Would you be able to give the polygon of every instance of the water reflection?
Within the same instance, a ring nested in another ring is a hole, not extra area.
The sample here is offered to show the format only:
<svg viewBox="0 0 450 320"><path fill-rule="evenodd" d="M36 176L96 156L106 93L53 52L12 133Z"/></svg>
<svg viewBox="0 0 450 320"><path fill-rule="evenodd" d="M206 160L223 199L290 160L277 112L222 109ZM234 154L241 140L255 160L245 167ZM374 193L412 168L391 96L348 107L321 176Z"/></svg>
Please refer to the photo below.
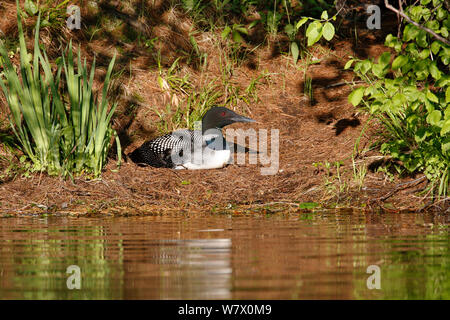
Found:
<svg viewBox="0 0 450 320"><path fill-rule="evenodd" d="M158 298L179 299L177 298L196 299L231 299L231 276L232 272L231 263L231 239L196 239L194 240L163 240L160 247L159 254L154 263L162 266L161 271L163 286L163 294Z"/></svg>
<svg viewBox="0 0 450 320"><path fill-rule="evenodd" d="M427 298L450 299L450 287L449 216L436 214L386 214L342 212L288 214L272 216L253 215L245 216L153 216L134 218L76 218L54 217L44 218L28 217L0 219L0 299L257 299L354 299ZM70 265L77 265L82 269L82 290L68 290L66 268ZM368 276L366 272L368 265L378 265L381 270L381 290L369 290L365 284Z"/></svg>

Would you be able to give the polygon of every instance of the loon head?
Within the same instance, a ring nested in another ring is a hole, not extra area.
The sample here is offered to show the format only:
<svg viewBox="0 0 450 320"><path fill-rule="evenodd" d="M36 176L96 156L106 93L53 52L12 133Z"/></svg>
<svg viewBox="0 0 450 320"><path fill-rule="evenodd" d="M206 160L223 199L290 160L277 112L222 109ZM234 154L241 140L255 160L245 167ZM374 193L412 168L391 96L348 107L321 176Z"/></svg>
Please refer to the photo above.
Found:
<svg viewBox="0 0 450 320"><path fill-rule="evenodd" d="M239 115L233 111L224 107L213 107L207 111L202 120L202 133L210 129L216 128L221 129L226 126L236 122L255 122L255 120Z"/></svg>

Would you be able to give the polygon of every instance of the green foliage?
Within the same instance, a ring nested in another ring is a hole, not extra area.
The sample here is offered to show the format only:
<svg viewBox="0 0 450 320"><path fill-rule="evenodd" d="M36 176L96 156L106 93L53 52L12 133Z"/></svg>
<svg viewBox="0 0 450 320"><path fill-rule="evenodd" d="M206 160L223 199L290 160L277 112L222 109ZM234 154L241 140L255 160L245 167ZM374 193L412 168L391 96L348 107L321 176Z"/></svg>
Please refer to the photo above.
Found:
<svg viewBox="0 0 450 320"><path fill-rule="evenodd" d="M40 22L41 27L59 27L63 25L65 21L66 17L66 10L70 0L59 1L57 0L43 0L41 1L25 0L24 6L25 12L21 12L25 17L29 16L35 16L39 14L42 18L41 23Z"/></svg>
<svg viewBox="0 0 450 320"><path fill-rule="evenodd" d="M304 209L311 210L316 208L320 206L319 203L313 202L303 202L301 203L300 203L298 207L300 208L298 209Z"/></svg>
<svg viewBox="0 0 450 320"><path fill-rule="evenodd" d="M284 30L290 41L290 50L295 64L297 62L299 55L299 47L296 40L297 34L300 28L304 25L309 21L312 20L306 29L307 46L311 46L318 42L322 37L329 41L333 38L335 33L335 29L333 25L328 21L332 19L335 20L337 16L334 16L330 19L328 19L328 15L327 11L323 11L320 19L316 19L309 17L302 17L298 22L293 25L289 23L285 26Z"/></svg>
<svg viewBox="0 0 450 320"><path fill-rule="evenodd" d="M242 25L238 24L234 24L230 27L231 26L226 26L221 34L222 38L223 39L227 38L230 34L234 42L238 43L242 43L244 41L243 39L243 35L248 35L248 30Z"/></svg>
<svg viewBox="0 0 450 320"><path fill-rule="evenodd" d="M185 10L193 16L197 24L208 26L212 28L223 26L222 37L224 39L230 37L236 45L241 45L249 34L249 31L258 24L262 24L269 35L275 36L280 32L289 38L290 43L289 50L296 64L300 54L300 48L297 35L301 27L308 22L310 22L306 30L306 35L308 42L307 46L311 46L323 38L329 41L334 37L335 29L333 25L330 21L336 19L336 16L329 18L327 10L332 10L335 1L313 0L306 1L268 0L229 0L221 1L183 0L182 2ZM246 23L249 13L256 13L261 18L248 23Z"/></svg>
<svg viewBox="0 0 450 320"><path fill-rule="evenodd" d="M329 22L328 15L327 11L324 11L320 20L313 19L315 20L311 23L310 23L306 31L306 35L308 40L308 46L311 46L321 39L322 35L326 40L330 40L334 37L335 31L334 26ZM336 20L336 16L333 16L332 20ZM299 24L304 21L300 19Z"/></svg>
<svg viewBox="0 0 450 320"><path fill-rule="evenodd" d="M343 181L342 176L343 172L341 168L344 164L343 161L336 161L332 163L327 161L322 162L316 162L311 165L317 168L317 172L324 171L325 173L324 177L323 186L328 193L333 195L339 198L339 194L348 191L348 185ZM335 169L335 175L332 171L332 169Z"/></svg>
<svg viewBox="0 0 450 320"><path fill-rule="evenodd" d="M77 72L75 69L71 42L68 48L68 53L57 59L58 64L55 76L45 51L40 51L39 40L40 13L36 24L33 54L27 52L22 24L19 5L17 2L20 51L20 78L9 57L6 48L0 43L0 53L4 62L4 76L0 81L1 86L11 112L11 125L22 149L32 164L30 171L46 171L50 174L58 174L63 175L86 172L99 176L106 161L112 138L116 133L111 127L111 119L116 106L114 104L108 113L107 91L115 57L110 64L105 79L102 96L100 104L93 92L93 83L95 68L95 59L89 75L85 60L82 64L79 51L78 56ZM118 148L118 157L120 163L120 144L116 136ZM63 91L63 80L68 92ZM64 80L60 77L64 69Z"/></svg>
<svg viewBox="0 0 450 320"><path fill-rule="evenodd" d="M381 147L381 152L391 155L395 159L400 160L403 168L408 172L423 171L441 196L449 194L450 158L450 78L448 66L450 62L450 47L436 39L430 34L412 24L408 24L404 27L402 37L398 38L390 34L386 38L385 45L395 51L395 57L391 60L391 52L384 52L377 61L351 59L345 66L346 70L356 61L353 69L359 77L367 82L369 86L355 89L349 96L349 101L356 106L363 100L369 113L377 117L387 130L386 140ZM447 10L443 11L443 0L425 1L408 7L405 12L415 21L431 29L447 39L450 26L450 16Z"/></svg>

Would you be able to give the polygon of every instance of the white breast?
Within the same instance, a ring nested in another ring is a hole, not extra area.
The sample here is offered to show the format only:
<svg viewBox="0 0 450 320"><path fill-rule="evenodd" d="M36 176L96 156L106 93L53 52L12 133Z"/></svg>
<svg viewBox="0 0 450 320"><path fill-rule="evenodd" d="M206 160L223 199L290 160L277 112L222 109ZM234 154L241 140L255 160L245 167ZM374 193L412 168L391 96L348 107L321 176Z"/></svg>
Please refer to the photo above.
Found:
<svg viewBox="0 0 450 320"><path fill-rule="evenodd" d="M207 169L223 168L228 164L231 156L231 153L229 149L221 150L214 150L207 147L202 149L202 155L198 155L197 159L202 161L192 162L187 162L182 164L184 165L179 165L174 168L176 169L186 169L190 170Z"/></svg>

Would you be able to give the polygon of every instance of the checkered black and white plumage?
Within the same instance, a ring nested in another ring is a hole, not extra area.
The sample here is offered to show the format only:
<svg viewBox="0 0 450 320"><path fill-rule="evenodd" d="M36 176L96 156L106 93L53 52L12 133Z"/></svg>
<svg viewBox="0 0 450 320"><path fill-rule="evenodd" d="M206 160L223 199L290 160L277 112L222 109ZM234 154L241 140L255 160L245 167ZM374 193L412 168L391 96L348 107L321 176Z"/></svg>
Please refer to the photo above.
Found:
<svg viewBox="0 0 450 320"><path fill-rule="evenodd" d="M136 163L147 164L156 167L176 168L177 166L181 166L186 162L191 161L193 152L196 152L195 147L205 148L212 139L219 138L224 139L221 135L205 137L198 131L183 129L159 137L151 141L147 141L129 155L132 161ZM187 155L185 151L191 151Z"/></svg>

